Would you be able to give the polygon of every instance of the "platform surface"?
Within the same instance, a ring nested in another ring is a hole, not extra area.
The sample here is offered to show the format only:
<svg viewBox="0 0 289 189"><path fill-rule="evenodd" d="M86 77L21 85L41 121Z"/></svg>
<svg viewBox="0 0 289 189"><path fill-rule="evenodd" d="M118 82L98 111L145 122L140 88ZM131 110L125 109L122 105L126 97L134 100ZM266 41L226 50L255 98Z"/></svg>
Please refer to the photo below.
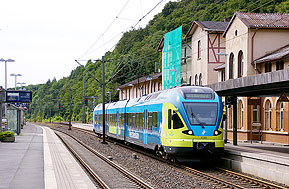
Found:
<svg viewBox="0 0 289 189"><path fill-rule="evenodd" d="M16 137L15 143L7 143L1 142L0 145L0 188L15 188L28 189L35 188L39 189L44 188L95 188L95 186L87 175L54 133L51 129L34 124L28 123L21 131L21 135Z"/></svg>

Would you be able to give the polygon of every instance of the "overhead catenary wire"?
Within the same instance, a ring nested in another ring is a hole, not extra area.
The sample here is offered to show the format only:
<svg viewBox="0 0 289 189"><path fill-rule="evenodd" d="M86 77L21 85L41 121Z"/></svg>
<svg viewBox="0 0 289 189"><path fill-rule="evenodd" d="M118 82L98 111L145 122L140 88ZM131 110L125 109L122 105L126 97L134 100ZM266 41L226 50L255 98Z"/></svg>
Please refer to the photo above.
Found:
<svg viewBox="0 0 289 189"><path fill-rule="evenodd" d="M129 2L131 0L127 0L127 1L120 11L115 18L109 25L98 39L86 50L84 54L79 57L78 59L80 59L89 52L92 47L93 49L93 47L105 34L117 19L122 12L125 8Z"/></svg>

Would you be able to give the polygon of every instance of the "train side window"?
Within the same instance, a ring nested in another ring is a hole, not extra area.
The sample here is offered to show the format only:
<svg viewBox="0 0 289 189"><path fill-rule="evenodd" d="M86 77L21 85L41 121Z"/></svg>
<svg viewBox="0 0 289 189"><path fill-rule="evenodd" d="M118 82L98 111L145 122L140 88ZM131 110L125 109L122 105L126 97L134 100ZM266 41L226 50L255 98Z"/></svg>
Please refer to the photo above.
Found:
<svg viewBox="0 0 289 189"><path fill-rule="evenodd" d="M172 111L170 108L168 111L168 129L171 129L171 123L172 115Z"/></svg>
<svg viewBox="0 0 289 189"><path fill-rule="evenodd" d="M136 118L135 116L136 121L135 124L136 122L135 127L136 128L140 127L139 126L139 113L136 113Z"/></svg>
<svg viewBox="0 0 289 189"><path fill-rule="evenodd" d="M140 130L143 130L143 113L140 113Z"/></svg>
<svg viewBox="0 0 289 189"><path fill-rule="evenodd" d="M149 112L148 115L148 130L151 131L152 131L153 121L153 112Z"/></svg>
<svg viewBox="0 0 289 189"><path fill-rule="evenodd" d="M157 112L153 112L153 127L156 128L157 128L158 124L158 116Z"/></svg>
<svg viewBox="0 0 289 189"><path fill-rule="evenodd" d="M127 126L130 127L131 127L131 121L132 117L131 119L131 113L128 113L126 114L127 118Z"/></svg>
<svg viewBox="0 0 289 189"><path fill-rule="evenodd" d="M120 114L118 114L118 126L121 126L122 124L122 115Z"/></svg>
<svg viewBox="0 0 289 189"><path fill-rule="evenodd" d="M173 129L178 129L184 127L184 126L178 114L176 114L178 113L174 111L172 116L173 122Z"/></svg>

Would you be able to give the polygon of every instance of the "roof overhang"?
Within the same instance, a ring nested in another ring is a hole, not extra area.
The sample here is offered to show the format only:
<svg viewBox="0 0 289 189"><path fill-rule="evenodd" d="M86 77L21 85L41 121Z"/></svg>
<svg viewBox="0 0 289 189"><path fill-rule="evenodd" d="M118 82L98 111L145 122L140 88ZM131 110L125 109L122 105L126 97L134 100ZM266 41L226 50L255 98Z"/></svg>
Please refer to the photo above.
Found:
<svg viewBox="0 0 289 189"><path fill-rule="evenodd" d="M273 72L264 73L251 76L234 79L227 80L223 82L208 85L206 86L211 88L221 96L237 96L252 97L275 96L280 96L281 92L289 93L289 69L284 69L286 70L281 70Z"/></svg>

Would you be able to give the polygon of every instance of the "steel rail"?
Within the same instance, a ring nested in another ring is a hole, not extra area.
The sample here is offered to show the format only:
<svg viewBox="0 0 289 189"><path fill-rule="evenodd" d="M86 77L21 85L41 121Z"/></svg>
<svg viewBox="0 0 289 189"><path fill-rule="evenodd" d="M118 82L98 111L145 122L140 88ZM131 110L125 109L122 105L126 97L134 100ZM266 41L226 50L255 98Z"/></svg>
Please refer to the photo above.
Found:
<svg viewBox="0 0 289 189"><path fill-rule="evenodd" d="M101 187L104 189L109 189L109 188L101 178L90 168L88 164L86 164L84 160L69 146L67 142L64 141L64 140L60 135L55 132L55 133L62 142L66 147L80 163L88 172L92 177L100 186Z"/></svg>
<svg viewBox="0 0 289 189"><path fill-rule="evenodd" d="M269 187L281 189L286 189L286 187L281 186L271 183L261 180L251 177L244 175L243 174L232 171L217 167L216 169L220 171L225 172L227 174L228 174L240 177L243 179L246 179L260 185L262 185L266 187Z"/></svg>
<svg viewBox="0 0 289 189"><path fill-rule="evenodd" d="M143 188L153 189L154 188L139 178L123 168L117 164L113 162L107 158L103 155L93 149L82 142L78 139L73 136L70 135L62 131L58 131L65 134L72 138L81 145L94 154L116 169L126 176L128 178L133 181L137 184ZM94 136L96 136L95 134Z"/></svg>

